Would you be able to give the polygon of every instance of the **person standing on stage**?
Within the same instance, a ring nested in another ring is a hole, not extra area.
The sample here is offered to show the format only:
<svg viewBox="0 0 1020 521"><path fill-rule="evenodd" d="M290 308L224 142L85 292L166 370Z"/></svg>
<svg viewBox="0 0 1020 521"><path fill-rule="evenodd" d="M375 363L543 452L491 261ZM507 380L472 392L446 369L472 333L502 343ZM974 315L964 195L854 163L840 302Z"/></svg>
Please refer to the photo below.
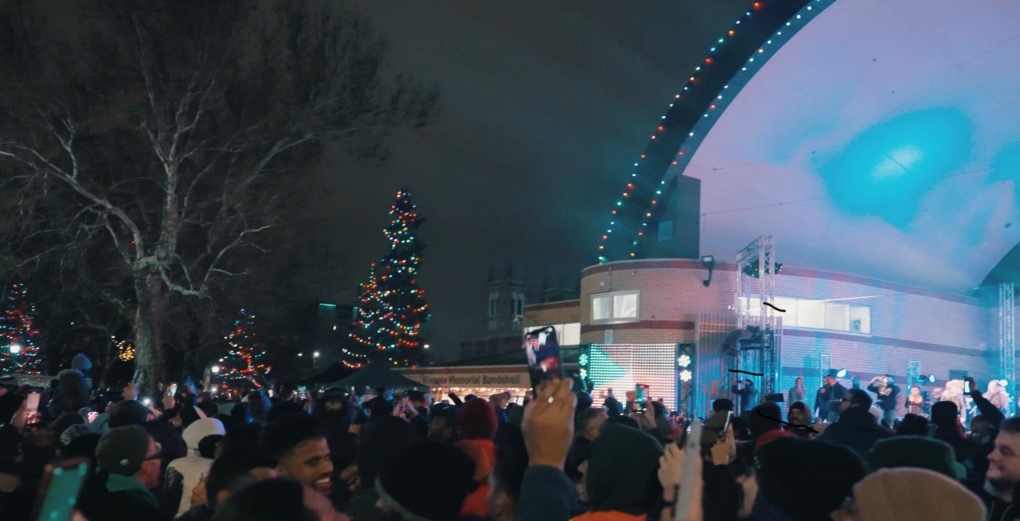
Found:
<svg viewBox="0 0 1020 521"><path fill-rule="evenodd" d="M987 391L984 395L984 398L990 402L1007 417L1010 416L1009 411L1010 399L1003 386L1001 380L992 380L988 382Z"/></svg>
<svg viewBox="0 0 1020 521"><path fill-rule="evenodd" d="M839 412L830 408L830 403L834 401L839 402L847 394L847 389L838 382L835 375L835 371L830 370L829 374L823 379L824 384L817 393L814 408L817 417L824 421L828 421L829 412Z"/></svg>
<svg viewBox="0 0 1020 521"><path fill-rule="evenodd" d="M908 414L914 414L920 416L924 416L923 410L924 406L924 396L921 394L919 386L915 385L910 387L910 391L905 404Z"/></svg>
<svg viewBox="0 0 1020 521"><path fill-rule="evenodd" d="M900 388L893 383L893 378L888 375L884 375L873 378L867 389L868 391L876 393L878 406L882 410L883 418L891 428L895 420L897 403L896 402Z"/></svg>
<svg viewBox="0 0 1020 521"><path fill-rule="evenodd" d="M961 380L951 380L947 382L945 389L941 395L938 401L951 401L956 404L960 420L961 425L966 425L967 417L967 407L966 400L964 396L964 382Z"/></svg>
<svg viewBox="0 0 1020 521"><path fill-rule="evenodd" d="M744 379L746 380L734 382L732 392L739 397L739 408L738 415L748 412L755 406L756 402L757 391L754 387L751 379Z"/></svg>
<svg viewBox="0 0 1020 521"><path fill-rule="evenodd" d="M804 386L802 377L796 377L795 384L788 392L787 402L792 404L798 402L806 402L806 392Z"/></svg>

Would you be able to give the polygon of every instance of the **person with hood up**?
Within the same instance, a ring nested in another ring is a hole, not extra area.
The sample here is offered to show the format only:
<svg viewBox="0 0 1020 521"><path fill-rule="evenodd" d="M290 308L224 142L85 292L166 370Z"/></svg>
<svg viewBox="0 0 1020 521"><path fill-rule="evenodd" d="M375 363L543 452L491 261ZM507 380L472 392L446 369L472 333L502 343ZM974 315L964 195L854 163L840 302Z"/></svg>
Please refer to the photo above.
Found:
<svg viewBox="0 0 1020 521"><path fill-rule="evenodd" d="M819 439L832 443L845 446L857 452L858 455L863 455L879 440L890 437L890 433L878 425L877 418L870 411L872 404L871 398L865 391L858 389L850 389L840 402L839 419L824 430Z"/></svg>
<svg viewBox="0 0 1020 521"><path fill-rule="evenodd" d="M637 521L647 519L650 513L658 513L656 505L662 493L662 487L658 479L659 459L664 453L663 446L653 437L634 428L619 424L607 424L600 435L591 444L589 459L582 465L584 497L592 511L572 518L576 521Z"/></svg>
<svg viewBox="0 0 1020 521"><path fill-rule="evenodd" d="M175 517L182 515L190 509L190 497L184 491L191 491L208 472L213 463L212 454L202 455L199 451L199 445L204 437L214 435L224 435L226 431L223 425L218 419L210 418L204 418L194 422L184 430L183 437L187 445L188 453L185 457L172 460L169 464L166 471L166 498L171 504L178 503Z"/></svg>
<svg viewBox="0 0 1020 521"><path fill-rule="evenodd" d="M377 478L374 485L379 497L377 505L388 521L396 519L403 521L452 521L463 518L458 512L466 497L475 487L473 462L467 455L453 447L435 440L420 440L396 453L396 459L403 464L389 467Z"/></svg>
<svg viewBox="0 0 1020 521"><path fill-rule="evenodd" d="M366 423L362 433L356 456L355 475L360 486L345 506L346 513L355 519L363 521L382 521L388 518L376 507L379 497L376 487L377 478L387 470L393 467L405 468L409 462L398 459L401 452L419 440L418 432L412 425L399 418L389 416L381 419L377 418ZM350 470L344 473L349 474Z"/></svg>

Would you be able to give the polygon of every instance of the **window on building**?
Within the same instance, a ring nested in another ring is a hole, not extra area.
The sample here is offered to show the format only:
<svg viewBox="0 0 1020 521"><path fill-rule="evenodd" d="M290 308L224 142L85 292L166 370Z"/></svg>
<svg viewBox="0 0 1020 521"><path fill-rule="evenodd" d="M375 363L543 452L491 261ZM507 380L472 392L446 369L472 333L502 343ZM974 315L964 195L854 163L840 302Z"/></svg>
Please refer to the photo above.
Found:
<svg viewBox="0 0 1020 521"><path fill-rule="evenodd" d="M673 220L664 220L659 222L658 231L658 242L665 242L669 241L673 239Z"/></svg>
<svg viewBox="0 0 1020 521"><path fill-rule="evenodd" d="M639 315L639 292L635 291L626 291L624 292L617 292L595 295L592 298L592 322L609 321L621 321L636 320Z"/></svg>
<svg viewBox="0 0 1020 521"><path fill-rule="evenodd" d="M870 334L870 307L847 304L843 302L777 297L775 306L786 311L778 314L782 320L783 327L839 331L862 334ZM741 299L739 312L743 314L748 313L757 315L760 305L758 298L753 298L749 301Z"/></svg>
<svg viewBox="0 0 1020 521"><path fill-rule="evenodd" d="M498 308L499 292L491 292L489 296L488 315L490 317L496 317L498 314Z"/></svg>
<svg viewBox="0 0 1020 521"><path fill-rule="evenodd" d="M512 315L515 317L523 315L523 308L525 305L525 298L524 294L519 292L515 292L512 297Z"/></svg>

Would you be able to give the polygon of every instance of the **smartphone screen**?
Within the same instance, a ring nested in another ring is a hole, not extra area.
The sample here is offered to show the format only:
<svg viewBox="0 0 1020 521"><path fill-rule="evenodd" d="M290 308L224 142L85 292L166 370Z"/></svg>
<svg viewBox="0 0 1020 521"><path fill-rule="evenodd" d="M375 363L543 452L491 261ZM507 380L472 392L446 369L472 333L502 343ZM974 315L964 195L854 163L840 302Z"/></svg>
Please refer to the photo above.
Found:
<svg viewBox="0 0 1020 521"><path fill-rule="evenodd" d="M965 379L964 386L964 392L966 393L970 393L971 391L970 382L966 380Z"/></svg>
<svg viewBox="0 0 1020 521"><path fill-rule="evenodd" d="M36 506L37 515L31 519L51 521L69 521L72 517L77 498L88 475L88 461L77 460L61 466L47 465L40 495L40 501Z"/></svg>
<svg viewBox="0 0 1020 521"><path fill-rule="evenodd" d="M534 388L549 379L562 379L564 375L559 353L555 329L551 327L546 327L529 332L525 335L524 346L528 363L532 386Z"/></svg>
<svg viewBox="0 0 1020 521"><path fill-rule="evenodd" d="M170 390L169 395L172 396L176 396L178 387L178 384L174 383L173 382L170 386Z"/></svg>
<svg viewBox="0 0 1020 521"><path fill-rule="evenodd" d="M303 400L307 399L307 387L303 386L299 386L297 389L298 397L299 399Z"/></svg>
<svg viewBox="0 0 1020 521"><path fill-rule="evenodd" d="M637 412L640 414L645 412L647 408L648 394L649 385L637 384L635 387L635 404L637 408Z"/></svg>
<svg viewBox="0 0 1020 521"><path fill-rule="evenodd" d="M37 411L39 406L40 400L40 394L37 392L29 393L26 399L26 411L31 413Z"/></svg>

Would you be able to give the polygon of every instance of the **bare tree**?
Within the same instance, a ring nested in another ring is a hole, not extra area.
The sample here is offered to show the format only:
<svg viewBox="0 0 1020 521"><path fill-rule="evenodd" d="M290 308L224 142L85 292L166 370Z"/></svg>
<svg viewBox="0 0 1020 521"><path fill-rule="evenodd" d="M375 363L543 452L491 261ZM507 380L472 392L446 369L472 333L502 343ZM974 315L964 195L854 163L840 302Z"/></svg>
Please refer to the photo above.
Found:
<svg viewBox="0 0 1020 521"><path fill-rule="evenodd" d="M5 259L17 266L71 273L84 278L132 322L139 364L146 384L165 375L165 323L172 299L209 299L224 280L248 276L253 259L272 246L263 239L267 231L298 218L300 195L287 190L314 166L327 145L338 142L363 158L383 159L389 134L394 128L426 125L438 98L437 91L400 76L384 77L385 46L362 17L336 7L336 2L269 0L258 8L243 0L81 0L79 7L87 15L79 36L30 27L34 20L15 8L6 18L12 34L33 35L42 43L30 45L17 41L0 44L0 86L6 94L0 102L0 206L7 217L0 224Z"/></svg>

